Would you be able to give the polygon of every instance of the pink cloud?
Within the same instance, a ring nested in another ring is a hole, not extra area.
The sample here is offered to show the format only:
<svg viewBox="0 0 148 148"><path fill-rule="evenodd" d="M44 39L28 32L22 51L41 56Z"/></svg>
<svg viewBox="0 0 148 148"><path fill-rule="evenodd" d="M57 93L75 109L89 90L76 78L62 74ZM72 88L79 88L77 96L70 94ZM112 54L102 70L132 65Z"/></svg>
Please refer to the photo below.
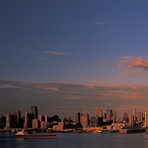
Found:
<svg viewBox="0 0 148 148"><path fill-rule="evenodd" d="M131 74L140 72L144 72L148 70L148 59L143 59L139 57L132 57L128 56L126 57L121 57L122 60L120 61L118 65L120 68L125 70L124 72L120 73L120 75L123 74Z"/></svg>

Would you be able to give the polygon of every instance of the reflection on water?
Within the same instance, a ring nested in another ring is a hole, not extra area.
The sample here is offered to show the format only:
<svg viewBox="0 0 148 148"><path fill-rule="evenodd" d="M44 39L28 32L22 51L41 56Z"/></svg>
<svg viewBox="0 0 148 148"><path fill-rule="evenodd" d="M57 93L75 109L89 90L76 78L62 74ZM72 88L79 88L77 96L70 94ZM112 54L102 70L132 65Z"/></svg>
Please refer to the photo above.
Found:
<svg viewBox="0 0 148 148"><path fill-rule="evenodd" d="M143 142L147 143L148 146L148 134L144 134L144 137L145 141Z"/></svg>
<svg viewBox="0 0 148 148"><path fill-rule="evenodd" d="M103 134L83 133L67 133L65 134L57 134L57 135L56 139L17 139L12 136L13 135L7 134L0 134L0 148L43 148L41 147L48 148L73 148L91 148L89 147L96 148L139 148L139 147L143 148L147 148L148 146L148 134L143 133L135 134Z"/></svg>

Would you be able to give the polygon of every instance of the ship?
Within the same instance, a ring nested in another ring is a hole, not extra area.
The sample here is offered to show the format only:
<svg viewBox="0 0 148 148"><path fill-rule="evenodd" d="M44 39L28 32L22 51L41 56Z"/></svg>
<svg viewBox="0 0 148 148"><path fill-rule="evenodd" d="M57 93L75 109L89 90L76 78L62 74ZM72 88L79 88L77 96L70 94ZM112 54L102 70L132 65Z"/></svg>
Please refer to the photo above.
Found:
<svg viewBox="0 0 148 148"><path fill-rule="evenodd" d="M44 139L42 138L51 139L55 139L56 138L56 134L46 133L28 133L27 131L23 130L19 131L14 135L16 138L24 138L24 139L29 138L33 138Z"/></svg>
<svg viewBox="0 0 148 148"><path fill-rule="evenodd" d="M102 130L96 130L94 131L93 132L93 133L97 133L102 134L106 132Z"/></svg>

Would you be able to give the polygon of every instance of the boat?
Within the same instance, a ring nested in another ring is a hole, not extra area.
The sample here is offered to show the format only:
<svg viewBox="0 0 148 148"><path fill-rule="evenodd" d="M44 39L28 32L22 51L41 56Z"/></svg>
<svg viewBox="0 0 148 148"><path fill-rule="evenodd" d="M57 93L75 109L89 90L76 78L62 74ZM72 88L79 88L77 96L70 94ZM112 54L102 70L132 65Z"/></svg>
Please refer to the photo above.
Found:
<svg viewBox="0 0 148 148"><path fill-rule="evenodd" d="M93 133L105 134L106 133L105 130L97 130L93 131Z"/></svg>
<svg viewBox="0 0 148 148"><path fill-rule="evenodd" d="M29 138L37 138L41 139L45 138L50 139L55 139L56 138L56 134L46 133L28 133L27 131L23 130L19 131L14 135L16 138L26 138L24 139Z"/></svg>

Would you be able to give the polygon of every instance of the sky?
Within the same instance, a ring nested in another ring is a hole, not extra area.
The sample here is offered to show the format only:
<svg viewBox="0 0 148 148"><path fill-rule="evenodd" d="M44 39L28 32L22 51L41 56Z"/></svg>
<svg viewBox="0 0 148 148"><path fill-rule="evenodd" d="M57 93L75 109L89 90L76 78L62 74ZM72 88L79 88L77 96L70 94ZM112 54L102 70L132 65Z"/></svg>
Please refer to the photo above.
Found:
<svg viewBox="0 0 148 148"><path fill-rule="evenodd" d="M17 108L24 111L29 110L32 105L38 105L40 113L52 114L56 113L63 116L68 112L72 116L81 109L91 114L95 114L95 109L99 106L105 110L107 108L113 108L118 109L121 113L129 110L134 107L141 111L145 111L148 105L147 97L148 85L148 24L147 9L148 1L144 0L125 0L123 1L115 0L37 0L1 0L0 3L0 101L0 114L4 114ZM30 102L25 101L29 98ZM48 93L42 93L46 90ZM30 88L29 92L26 87ZM39 89L39 93L35 92Z"/></svg>

